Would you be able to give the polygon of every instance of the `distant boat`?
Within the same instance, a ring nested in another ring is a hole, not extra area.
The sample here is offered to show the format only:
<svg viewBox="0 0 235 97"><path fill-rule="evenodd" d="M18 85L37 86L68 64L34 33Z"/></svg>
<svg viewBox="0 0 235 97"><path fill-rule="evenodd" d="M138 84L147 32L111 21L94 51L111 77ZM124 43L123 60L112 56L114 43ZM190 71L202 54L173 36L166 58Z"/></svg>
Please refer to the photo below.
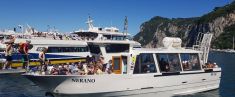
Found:
<svg viewBox="0 0 235 97"><path fill-rule="evenodd" d="M14 61L12 66L15 67L21 67L22 65L21 57L17 49L19 43L25 42L26 40L30 40L31 42L32 47L29 51L30 62L30 66L38 66L39 64L38 59L38 55L42 48L47 48L46 58L50 61L51 64L64 64L64 63L84 61L85 57L87 56L91 56L91 54L96 57L100 55L109 55L109 53L100 53L101 50L107 50L112 53L116 52L112 52L113 46L117 47L124 48L119 50L130 50L134 48L138 48L142 46L137 42L132 40L127 32L120 32L118 28L114 27L107 27L103 28L99 27L94 27L91 20L90 16L87 22L88 26L88 30L84 30L74 31L73 33L67 34L59 33L56 31L52 30L48 30L48 32L35 32L28 24L28 28L26 29L27 33L16 33L11 31L11 33L6 32L4 33L0 33L2 43L0 43L0 50L1 50L0 54L2 59L4 59L4 54L5 46L4 41L7 41L7 37L10 35L14 35L16 37L15 42L15 51L13 55L13 59ZM111 59L107 59L105 61L107 62Z"/></svg>

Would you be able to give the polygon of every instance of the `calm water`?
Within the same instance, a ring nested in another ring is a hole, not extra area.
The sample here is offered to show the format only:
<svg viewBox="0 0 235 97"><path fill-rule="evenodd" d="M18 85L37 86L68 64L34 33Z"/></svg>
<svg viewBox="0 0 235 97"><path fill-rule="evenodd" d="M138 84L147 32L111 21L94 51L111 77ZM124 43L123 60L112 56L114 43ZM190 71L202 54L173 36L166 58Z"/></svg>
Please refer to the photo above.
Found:
<svg viewBox="0 0 235 97"><path fill-rule="evenodd" d="M222 78L220 86L220 89L215 90L201 93L194 94L190 95L182 96L180 97L235 97L235 54L227 53L211 52L209 58L209 60L214 61L219 65L222 67ZM10 74L6 75L0 75L0 97L44 97L44 95L45 91L40 88L36 85L31 82L18 74ZM153 97L156 97L156 95L153 95Z"/></svg>

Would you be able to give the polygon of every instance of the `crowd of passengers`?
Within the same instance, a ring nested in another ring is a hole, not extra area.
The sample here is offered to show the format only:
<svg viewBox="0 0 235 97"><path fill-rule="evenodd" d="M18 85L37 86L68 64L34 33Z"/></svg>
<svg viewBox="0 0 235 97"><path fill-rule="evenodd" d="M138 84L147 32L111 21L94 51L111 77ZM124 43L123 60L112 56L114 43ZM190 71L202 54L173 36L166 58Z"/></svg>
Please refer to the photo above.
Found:
<svg viewBox="0 0 235 97"><path fill-rule="evenodd" d="M101 57L97 60L91 57L88 57L85 62L77 62L69 63L57 64L51 65L47 63L44 65L32 68L31 68L30 72L33 73L38 72L38 70L41 74L50 75L94 75L107 74L111 74L112 72L112 61L111 59L108 63L104 63L104 57Z"/></svg>
<svg viewBox="0 0 235 97"><path fill-rule="evenodd" d="M55 40L94 40L95 38L95 36L75 36L63 34L55 33L47 33L39 32L35 32L31 34L37 37L40 37L51 38Z"/></svg>

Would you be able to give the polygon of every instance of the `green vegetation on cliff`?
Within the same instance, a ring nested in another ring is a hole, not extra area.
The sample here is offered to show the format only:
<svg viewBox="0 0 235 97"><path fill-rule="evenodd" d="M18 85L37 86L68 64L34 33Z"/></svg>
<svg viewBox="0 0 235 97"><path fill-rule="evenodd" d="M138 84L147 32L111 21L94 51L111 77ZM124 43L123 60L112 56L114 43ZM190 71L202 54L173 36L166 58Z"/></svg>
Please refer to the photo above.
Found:
<svg viewBox="0 0 235 97"><path fill-rule="evenodd" d="M235 37L235 24L233 25L232 25L228 27L225 28L224 33L223 33L217 38L215 40L212 44L213 46L213 48L222 49L232 49L233 41L233 37Z"/></svg>
<svg viewBox="0 0 235 97"><path fill-rule="evenodd" d="M231 13L235 13L235 1L223 7L217 7L211 12L200 17L190 18L173 18L171 19L158 16L157 16L142 24L140 32L136 35L134 36L134 40L138 41L144 46L152 42L155 44L159 43L158 37L164 37L163 34L169 37L178 37L182 38L185 45L191 45L194 43L197 36L199 32L206 33L211 31L211 28L216 28L217 26L221 26L222 25L216 23L212 25L215 27L211 27L212 26L208 24L214 21L214 20L220 17L224 17ZM223 33L217 31L212 29L213 33L222 33L212 41L212 47L214 48L225 49L232 48L232 39L234 35L235 37L235 23L231 23L234 24L230 26L224 25L223 27L224 29ZM230 22L228 19L226 22ZM161 33L159 34L156 33Z"/></svg>
<svg viewBox="0 0 235 97"><path fill-rule="evenodd" d="M181 31L175 34L173 34L167 30L170 28L168 28L170 24L175 25L177 25L182 27L187 26L195 22L198 18L173 18L171 19L158 16L157 16L155 17L150 20L146 22L141 25L142 29L141 27L141 32L138 33L138 34L134 36L134 40L135 40L139 42L143 45L145 45L149 43L149 42L153 40L154 36L154 35L157 29L158 30L165 31L165 35L167 36L171 36L184 37L184 33L185 32ZM142 40L141 38L142 36Z"/></svg>

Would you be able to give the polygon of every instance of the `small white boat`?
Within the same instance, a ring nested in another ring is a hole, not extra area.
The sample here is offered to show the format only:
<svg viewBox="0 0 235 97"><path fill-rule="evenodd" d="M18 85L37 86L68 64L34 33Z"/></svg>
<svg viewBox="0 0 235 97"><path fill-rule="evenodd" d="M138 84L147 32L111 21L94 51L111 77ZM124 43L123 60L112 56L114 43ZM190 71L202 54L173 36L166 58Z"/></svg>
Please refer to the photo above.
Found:
<svg viewBox="0 0 235 97"><path fill-rule="evenodd" d="M106 53L107 50L103 49L101 50L105 59L112 59L113 74L89 75L42 75L38 74L28 73L22 74L27 78L36 84L43 88L47 90L47 94L57 97L68 97L73 96L77 97L84 96L92 97L129 96L141 97L146 96L150 94L156 95L160 97L169 97L179 95L183 95L206 91L219 88L221 73L221 68L216 66L208 68L204 66L207 62L208 55L212 34L205 34L199 46L194 46L198 48L189 49L183 48L178 44L182 41L181 40L173 38L166 39L165 44L164 42L165 47L161 48L152 49L148 48L132 48L125 52L113 53Z"/></svg>

